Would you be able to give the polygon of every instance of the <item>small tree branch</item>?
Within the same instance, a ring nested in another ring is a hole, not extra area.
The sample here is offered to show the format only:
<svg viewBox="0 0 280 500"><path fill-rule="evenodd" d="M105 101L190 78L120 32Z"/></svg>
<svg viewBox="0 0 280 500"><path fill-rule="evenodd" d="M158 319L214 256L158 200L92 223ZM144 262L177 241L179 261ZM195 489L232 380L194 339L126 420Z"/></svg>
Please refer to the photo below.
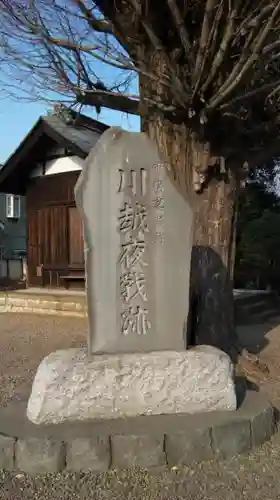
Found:
<svg viewBox="0 0 280 500"><path fill-rule="evenodd" d="M249 11L249 15L241 22L239 27L236 33L236 35L233 41L235 43L237 39L240 35L245 35L247 31L248 31L257 26L259 26L266 16L269 16L273 10L274 6L272 2L270 5L267 5L261 9L260 13L259 10L259 4L256 9L251 10L250 8Z"/></svg>
<svg viewBox="0 0 280 500"><path fill-rule="evenodd" d="M261 22L262 18L261 14L254 17L256 11L252 11L248 19L252 21L251 31L248 35L243 44L243 49L240 56L239 61L235 63L231 72L227 77L226 81L223 83L219 89L218 94L211 96L213 101L227 89L229 85L235 82L236 78L248 60L248 59L252 53L252 48L257 42L260 36L260 31L262 27ZM238 43L238 37L236 36L232 43L234 45ZM272 10L270 8L269 12Z"/></svg>
<svg viewBox="0 0 280 500"><path fill-rule="evenodd" d="M176 0L167 0L167 3L173 17L174 23L177 29L186 55L189 66L194 62L192 50L192 46L190 42L188 34L185 26L185 22L177 5Z"/></svg>
<svg viewBox="0 0 280 500"><path fill-rule="evenodd" d="M224 29L224 33L219 49L214 58L210 71L209 75L206 80L201 89L202 93L204 93L208 87L212 82L224 60L226 53L233 36L234 32L235 23L238 12L239 7L243 0L236 1L230 14L228 22Z"/></svg>
<svg viewBox="0 0 280 500"><path fill-rule="evenodd" d="M178 90L178 94L177 99L183 107L186 97L186 93L183 84L178 76L177 71L172 62L168 56L167 52L161 41L154 32L154 31L150 26L148 22L141 16L141 6L137 0L130 0L137 14L141 20L142 25L155 50L161 52L163 56L167 62L172 75L172 79Z"/></svg>
<svg viewBox="0 0 280 500"><path fill-rule="evenodd" d="M103 106L103 107L127 113L136 115L140 114L140 101L135 99L135 100L119 94L120 93L115 93L106 91L90 90L81 91L78 87L76 90L76 98L77 102L84 105L93 106Z"/></svg>
<svg viewBox="0 0 280 500"><path fill-rule="evenodd" d="M243 102L246 101L263 93L266 94L269 90L274 89L274 91L270 93L267 97L267 99L268 99L277 93L279 90L280 79L268 84L265 84L246 93L244 93L240 95L228 102L223 105L220 106L220 110L222 110L226 109L239 102L242 102L242 104L246 104Z"/></svg>
<svg viewBox="0 0 280 500"><path fill-rule="evenodd" d="M224 85L224 90L220 90L219 94L215 97L211 99L209 105L209 109L214 109L218 107L236 88L241 82L244 78L257 59L261 52L268 34L272 27L274 22L279 14L280 10L280 0L274 9L274 10L269 20L262 31L256 38L255 45L252 52L251 56L247 60L239 72L233 80L231 76L227 80Z"/></svg>
<svg viewBox="0 0 280 500"><path fill-rule="evenodd" d="M279 80L275 82L274 81L274 86L272 87L275 87L271 93L267 96L267 100L269 100L273 98L276 94L280 92L280 80Z"/></svg>
<svg viewBox="0 0 280 500"><path fill-rule="evenodd" d="M280 47L280 40L278 40L268 45L263 48L262 53L263 55L267 55L275 49Z"/></svg>
<svg viewBox="0 0 280 500"><path fill-rule="evenodd" d="M209 35L211 27L211 17L216 6L217 0L207 0L202 25L200 39L199 46L196 58L195 66L193 74L193 81L195 82L197 78L198 73L202 66L202 62L207 45Z"/></svg>
<svg viewBox="0 0 280 500"><path fill-rule="evenodd" d="M77 87L76 92L76 98L79 103L92 106L101 106L123 112L136 115L145 116L148 114L149 110L157 110L161 113L165 113L170 114L176 111L173 106L167 106L162 103L147 99L141 101L137 99L137 96L126 96L121 94L108 91L94 90L96 89L80 91Z"/></svg>
<svg viewBox="0 0 280 500"><path fill-rule="evenodd" d="M90 27L94 30L101 33L105 33L114 35L114 29L112 25L108 20L104 19L99 19L93 14L93 10L88 9L85 4L82 0L71 0L72 3L75 4L86 19Z"/></svg>
<svg viewBox="0 0 280 500"><path fill-rule="evenodd" d="M219 25L223 11L223 1L221 0L219 5L216 9L216 14L212 24L211 30L207 41L207 45L205 49L201 65L198 71L197 77L194 83L194 87L192 97L193 101L196 96L199 92L200 98L204 100L204 91L200 87L201 82L204 72L207 60L211 60L213 56L213 52L215 52L215 48L216 41L218 34L219 29Z"/></svg>

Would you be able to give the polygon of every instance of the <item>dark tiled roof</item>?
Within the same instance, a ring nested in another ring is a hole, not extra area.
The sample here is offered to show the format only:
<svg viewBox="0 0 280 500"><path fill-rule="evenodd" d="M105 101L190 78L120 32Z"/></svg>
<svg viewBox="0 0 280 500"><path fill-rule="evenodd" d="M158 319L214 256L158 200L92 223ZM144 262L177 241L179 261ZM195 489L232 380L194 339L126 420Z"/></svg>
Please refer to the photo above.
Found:
<svg viewBox="0 0 280 500"><path fill-rule="evenodd" d="M85 153L88 154L90 150L98 140L100 136L108 127L104 124L91 119L82 115L77 115L77 119L68 123L62 118L56 115L47 115L40 118L57 133L65 138L66 140L75 145Z"/></svg>
<svg viewBox="0 0 280 500"><path fill-rule="evenodd" d="M68 110L66 113L45 115L40 117L33 127L23 139L19 145L2 167L0 165L0 192L8 192L16 194L24 194L30 173L38 156L38 151L42 154L47 145L52 141L68 149L81 158L85 158L108 126L102 123L83 115Z"/></svg>

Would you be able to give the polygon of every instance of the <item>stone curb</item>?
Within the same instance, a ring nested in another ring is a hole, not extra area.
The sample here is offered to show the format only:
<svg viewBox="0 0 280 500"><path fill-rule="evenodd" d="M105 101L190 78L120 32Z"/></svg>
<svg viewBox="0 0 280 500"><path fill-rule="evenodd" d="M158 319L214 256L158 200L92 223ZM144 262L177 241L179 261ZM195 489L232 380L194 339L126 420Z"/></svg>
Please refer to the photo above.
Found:
<svg viewBox="0 0 280 500"><path fill-rule="evenodd" d="M0 434L0 469L15 470L27 473L31 475L49 473L56 473L64 470L73 471L91 471L95 473L103 472L112 468L150 467L187 465L215 458L222 459L228 458L240 453L246 452L270 439L275 432L277 418L276 413L269 403L261 399L262 404L257 404L254 411L250 411L247 416L237 412L229 416L228 421L217 421L217 425L210 419L211 425L207 424L208 417L199 419L194 415L191 425L186 425L185 430L175 425L168 431L158 431L154 425L148 433L146 429L136 429L133 435L133 424L128 433L121 432L95 436L75 436L67 441L45 436L22 436L18 438ZM175 423L178 416L174 415ZM147 424L150 417L146 417ZM200 423L197 427L197 419Z"/></svg>

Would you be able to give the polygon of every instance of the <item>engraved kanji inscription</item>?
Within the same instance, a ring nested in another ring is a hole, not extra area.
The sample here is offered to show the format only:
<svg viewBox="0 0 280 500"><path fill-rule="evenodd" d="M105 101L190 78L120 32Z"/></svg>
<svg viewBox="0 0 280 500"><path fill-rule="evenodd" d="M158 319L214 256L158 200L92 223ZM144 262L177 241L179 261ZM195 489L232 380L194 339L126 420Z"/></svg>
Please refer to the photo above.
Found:
<svg viewBox="0 0 280 500"><path fill-rule="evenodd" d="M163 163L159 163L152 166L155 173L155 176L152 182L152 189L153 195L152 205L154 209L154 213L156 225L156 229L154 239L153 237L153 242L163 244L164 240L164 169L166 165Z"/></svg>
<svg viewBox="0 0 280 500"><path fill-rule="evenodd" d="M139 306L133 307L132 306L127 308L122 312L121 317L122 320L121 325L121 333L124 335L128 335L132 333L139 335L146 335L151 327L151 325L148 319L148 310L143 308Z"/></svg>
<svg viewBox="0 0 280 500"><path fill-rule="evenodd" d="M141 195L144 196L146 195L147 189L147 177L148 173L146 169L141 168L140 173L140 183Z"/></svg>
<svg viewBox="0 0 280 500"><path fill-rule="evenodd" d="M164 240L164 236L162 232L157 231L156 234L156 240L160 242L159 243L163 244Z"/></svg>
<svg viewBox="0 0 280 500"><path fill-rule="evenodd" d="M147 297L145 289L145 276L143 272L138 272L134 271L132 272L127 272L121 275L120 280L121 296L126 303L138 297L147 303Z"/></svg>
<svg viewBox="0 0 280 500"><path fill-rule="evenodd" d="M156 179L152 182L152 187L153 191L157 196L161 196L163 194L164 188L162 179L158 179L160 178Z"/></svg>
<svg viewBox="0 0 280 500"><path fill-rule="evenodd" d="M148 231L147 220L147 210L145 206L137 202L134 208L130 202L125 202L123 208L121 208L119 218L119 230L123 232L127 232L133 230L137 230Z"/></svg>
<svg viewBox="0 0 280 500"><path fill-rule="evenodd" d="M138 263L143 266L147 265L142 259L145 248L145 243L144 239L137 237L132 237L130 236L129 240L121 245L121 252L119 260L120 262L124 266L125 270L129 270L133 267Z"/></svg>
<svg viewBox="0 0 280 500"><path fill-rule="evenodd" d="M146 234L149 230L148 225L148 206L144 198L148 190L148 171L142 168L141 169L119 170L120 178L118 188L118 192L123 194L123 202L120 209L118 217L118 227L120 238L120 252L118 260L119 264L119 289L121 301L121 333L124 335L146 335L150 327L147 308L148 300L146 289L146 274L147 264L146 259L147 255L146 250Z"/></svg>
<svg viewBox="0 0 280 500"><path fill-rule="evenodd" d="M164 215L163 213L160 213L156 214L156 223L160 224L161 223L164 221Z"/></svg>
<svg viewBox="0 0 280 500"><path fill-rule="evenodd" d="M167 169L169 165L168 162L158 162L153 165L153 169L158 173L159 173L166 167Z"/></svg>
<svg viewBox="0 0 280 500"><path fill-rule="evenodd" d="M158 208L163 209L164 207L164 199L160 196L156 196L153 200L153 202L152 200L153 206L154 208Z"/></svg>
<svg viewBox="0 0 280 500"><path fill-rule="evenodd" d="M124 170L120 169L119 170L119 184L117 190L118 193L122 192L124 187L125 178L125 174Z"/></svg>
<svg viewBox="0 0 280 500"><path fill-rule="evenodd" d="M148 173L146 169L141 168L140 170L125 170L119 169L119 181L117 189L117 193L128 191L132 196L140 196L142 197L146 195L147 189L147 179Z"/></svg>
<svg viewBox="0 0 280 500"><path fill-rule="evenodd" d="M127 187L131 189L132 195L134 195L135 196L137 192L137 175L136 171L132 170L126 173L129 174L128 179L129 179Z"/></svg>

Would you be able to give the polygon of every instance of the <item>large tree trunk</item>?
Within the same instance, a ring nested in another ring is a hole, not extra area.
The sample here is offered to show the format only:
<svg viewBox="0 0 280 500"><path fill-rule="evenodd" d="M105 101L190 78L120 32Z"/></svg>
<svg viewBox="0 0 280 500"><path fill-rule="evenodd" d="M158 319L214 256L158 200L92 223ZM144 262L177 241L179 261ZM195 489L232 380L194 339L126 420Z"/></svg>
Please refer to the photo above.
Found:
<svg viewBox="0 0 280 500"><path fill-rule="evenodd" d="M174 123L163 117L156 117L150 116L142 121L142 130L147 132L157 143L160 150L170 165L177 186L193 205L195 216L191 279L189 324L187 340L188 346L196 344L207 344L219 347L225 351L236 361L238 350L238 344L234 321L234 305L232 281L230 274L234 229L234 212L237 193L237 180L232 170L225 164L221 170L219 162L215 163L208 145L199 143L196 135L188 127L186 123ZM166 88L159 88L156 82L142 76L140 80L140 96L155 99L158 94L170 103L170 97ZM158 53L152 52L149 57L152 74L164 74L165 68L165 62ZM197 167L203 167L203 182L201 186ZM178 67L178 76L182 68ZM200 193L195 192L201 187ZM215 155L220 155L216 150Z"/></svg>
<svg viewBox="0 0 280 500"><path fill-rule="evenodd" d="M230 355L233 361L238 364L237 371L243 379L244 373L253 382L268 368L242 349L235 329L233 287L233 264L235 257L236 205L237 201L239 182L234 169L230 165L214 164L211 152L204 149L205 144L198 144L197 138L185 123L172 123L165 118L150 116L142 120L142 130L148 133L157 142L159 149L170 164L174 179L182 193L193 203L195 214L195 221L191 276L190 311L187 346L203 343L221 348ZM172 102L167 90L158 86L158 82L151 81L148 77L140 76L140 96L155 99L157 95L164 96L166 102ZM165 73L165 61L158 53L145 51L145 58L150 61L152 74ZM198 164L204 168L210 165L199 194L196 194L195 185L200 178L197 172ZM178 68L178 75L183 75L182 68ZM214 154L219 156L220 152L215 150Z"/></svg>
<svg viewBox="0 0 280 500"><path fill-rule="evenodd" d="M209 344L220 348L230 354L235 361L239 350L235 327L234 316L233 281L231 276L234 247L235 209L237 193L237 181L233 173L229 170L224 174L214 175L201 194L197 195L197 202L195 216L194 242L192 258L192 296L196 305L195 343Z"/></svg>
<svg viewBox="0 0 280 500"><path fill-rule="evenodd" d="M191 277L190 312L188 338L188 345L201 344L207 344L219 347L228 353L236 361L238 350L238 344L234 321L234 306L231 273L235 210L237 191L237 181L233 172L227 169L221 174L219 166L211 167L208 179L200 194L195 194L193 188L194 156L198 157L201 153L202 149L199 144L194 143L192 134L184 124L179 125L161 120L150 120L142 123L142 129L157 141L159 147L172 167L173 174L179 188L191 202L194 208L195 215L194 234Z"/></svg>

